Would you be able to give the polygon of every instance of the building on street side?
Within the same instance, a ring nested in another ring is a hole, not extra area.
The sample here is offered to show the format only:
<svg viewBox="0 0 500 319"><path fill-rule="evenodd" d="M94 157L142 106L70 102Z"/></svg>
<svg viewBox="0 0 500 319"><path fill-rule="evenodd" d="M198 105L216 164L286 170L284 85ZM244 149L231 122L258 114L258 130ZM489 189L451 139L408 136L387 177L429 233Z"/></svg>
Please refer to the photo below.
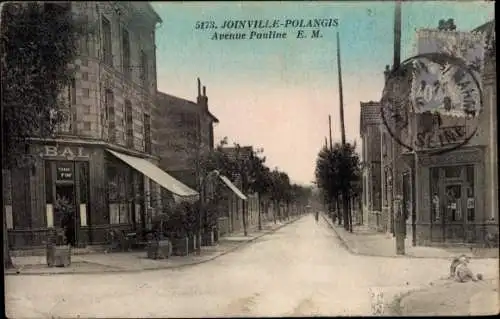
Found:
<svg viewBox="0 0 500 319"><path fill-rule="evenodd" d="M381 142L381 136L382 122L380 112L380 102L369 101L360 103L361 108L360 115L360 129L362 144L362 163L363 215L363 223L374 229L381 230L385 230L386 219L382 213L382 178L381 174L382 170L381 163L382 149L386 148Z"/></svg>
<svg viewBox="0 0 500 319"><path fill-rule="evenodd" d="M427 245L453 243L483 244L487 235L498 236L498 184L497 175L498 163L496 158L497 152L495 140L496 134L496 57L491 52L491 47L485 51L484 64L480 77L483 93L482 112L476 122L463 120L463 132L471 132L478 129L467 143L453 150L437 154L430 143L416 148L414 152L403 151L403 157L407 164L402 176L403 204L408 220L407 224L411 223L412 205L406 203L413 203L415 218L415 232L417 245ZM429 127L429 117L425 114L414 113L410 118L410 128L413 132L406 135L407 139L402 142L410 146L412 137ZM486 43L494 41L494 20L475 30L477 32L486 31ZM477 41L478 33L464 32L447 32L446 36ZM441 131L458 120L447 115L441 115L439 125ZM443 32L435 30L424 30L426 39L438 39L443 36ZM412 185L412 172L414 176L416 185ZM415 168L413 173L411 167L415 160Z"/></svg>
<svg viewBox="0 0 500 319"><path fill-rule="evenodd" d="M196 103L191 101L161 92L157 91L157 116L154 121L159 142L158 145L158 154L160 158L160 167L165 170L184 183L192 188L197 188L196 173L199 155L212 150L214 147L214 127L219 121L210 111L208 105L208 99L205 86L202 88L200 80L198 78L198 94Z"/></svg>
<svg viewBox="0 0 500 319"><path fill-rule="evenodd" d="M105 243L112 228L125 230L146 228L154 215L161 210L160 185L172 190L179 189L182 196L197 196L196 192L174 180L156 166L160 162L156 150L157 141L151 120L155 111L156 83L156 58L155 35L156 25L162 21L149 3L129 2L76 2L70 4L71 10L87 17L91 31L81 39L78 57L74 61L76 72L71 86L61 95L67 104L67 121L61 124L54 139L32 139L28 152L33 155L34 164L31 168L3 171L4 182L8 185L3 193L5 206L10 247L14 249L42 246L49 231L55 227L62 227L61 205L71 205L69 223L74 224L73 245L80 246Z"/></svg>

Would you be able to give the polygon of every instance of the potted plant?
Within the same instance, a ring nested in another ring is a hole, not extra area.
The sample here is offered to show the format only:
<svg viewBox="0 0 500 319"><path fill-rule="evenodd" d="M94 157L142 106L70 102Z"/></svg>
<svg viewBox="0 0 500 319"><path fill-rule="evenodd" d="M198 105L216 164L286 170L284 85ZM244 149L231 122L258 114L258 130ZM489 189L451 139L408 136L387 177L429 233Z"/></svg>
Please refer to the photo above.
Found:
<svg viewBox="0 0 500 319"><path fill-rule="evenodd" d="M57 196L54 208L56 215L61 216L60 227L55 228L50 231L46 249L46 255L47 265L50 267L68 267L71 263L71 246L68 240L68 235L72 235L72 226L74 210L74 207L68 199L64 197Z"/></svg>
<svg viewBox="0 0 500 319"><path fill-rule="evenodd" d="M180 256L184 256L188 254L188 248L189 246L187 232L185 227L187 218L187 206L182 203L174 206L169 217L168 222L165 226L167 236L170 240L172 244L172 251L174 255Z"/></svg>
<svg viewBox="0 0 500 319"><path fill-rule="evenodd" d="M151 259L164 259L169 258L172 254L172 244L169 239L165 236L166 228L169 219L167 214L160 214L154 218L152 224L153 224L152 235L148 240L147 247L147 257Z"/></svg>

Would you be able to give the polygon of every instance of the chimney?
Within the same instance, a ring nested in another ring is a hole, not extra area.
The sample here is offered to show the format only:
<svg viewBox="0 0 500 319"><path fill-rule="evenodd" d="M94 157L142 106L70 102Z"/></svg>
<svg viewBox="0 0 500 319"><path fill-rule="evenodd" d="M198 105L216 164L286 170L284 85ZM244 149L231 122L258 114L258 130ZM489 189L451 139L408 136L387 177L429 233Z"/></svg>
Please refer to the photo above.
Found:
<svg viewBox="0 0 500 319"><path fill-rule="evenodd" d="M203 100L202 101L201 88L201 83L200 78L197 78L197 104L200 105L202 104Z"/></svg>
<svg viewBox="0 0 500 319"><path fill-rule="evenodd" d="M390 74L390 66L388 65L386 65L384 73L384 78L386 83Z"/></svg>
<svg viewBox="0 0 500 319"><path fill-rule="evenodd" d="M208 97L206 95L206 88L207 87L203 86L203 95L199 98L201 99L202 105L206 111L207 109L208 111Z"/></svg>

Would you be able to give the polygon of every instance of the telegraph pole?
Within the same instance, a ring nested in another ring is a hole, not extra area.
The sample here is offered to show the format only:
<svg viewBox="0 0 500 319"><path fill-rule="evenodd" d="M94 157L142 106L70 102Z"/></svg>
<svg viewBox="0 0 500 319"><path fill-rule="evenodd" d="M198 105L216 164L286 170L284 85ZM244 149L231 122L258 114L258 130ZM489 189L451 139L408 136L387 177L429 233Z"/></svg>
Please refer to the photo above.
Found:
<svg viewBox="0 0 500 319"><path fill-rule="evenodd" d="M338 73L339 95L340 121L341 129L342 152L342 156L345 156L346 141L345 126L344 115L343 92L342 77L340 48L339 31L336 35L337 45L337 61ZM342 192L343 214L344 228L352 232L352 226L350 221L349 206L349 195L347 189ZM342 180L342 185L346 184L347 181Z"/></svg>
<svg viewBox="0 0 500 319"><path fill-rule="evenodd" d="M332 134L331 118L331 115L329 115L329 143L330 151L334 150L333 149Z"/></svg>
<svg viewBox="0 0 500 319"><path fill-rule="evenodd" d="M393 182L393 210L395 226L396 252L399 255L405 255L405 229L406 225L402 205L402 191L401 174L402 174L400 165L401 159L401 145L398 143L392 143L393 149L392 168L393 176L392 180ZM395 75L398 80L402 80L403 73L402 75L399 70L401 59L401 1L399 0L395 2L394 23L394 49L393 72L395 71ZM398 139L401 139L401 127L397 123L394 126L395 130L395 134ZM405 106L403 101L403 104L392 106L400 111ZM393 93L397 94L400 92L395 92Z"/></svg>

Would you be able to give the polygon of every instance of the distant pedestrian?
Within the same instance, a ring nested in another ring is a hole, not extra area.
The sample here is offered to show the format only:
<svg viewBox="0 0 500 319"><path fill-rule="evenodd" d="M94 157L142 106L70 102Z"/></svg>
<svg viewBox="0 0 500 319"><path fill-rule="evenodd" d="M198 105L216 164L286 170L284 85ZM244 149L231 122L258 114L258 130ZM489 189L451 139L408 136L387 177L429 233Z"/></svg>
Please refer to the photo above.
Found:
<svg viewBox="0 0 500 319"><path fill-rule="evenodd" d="M318 222L319 218L319 212L317 211L316 210L315 217L316 222Z"/></svg>

